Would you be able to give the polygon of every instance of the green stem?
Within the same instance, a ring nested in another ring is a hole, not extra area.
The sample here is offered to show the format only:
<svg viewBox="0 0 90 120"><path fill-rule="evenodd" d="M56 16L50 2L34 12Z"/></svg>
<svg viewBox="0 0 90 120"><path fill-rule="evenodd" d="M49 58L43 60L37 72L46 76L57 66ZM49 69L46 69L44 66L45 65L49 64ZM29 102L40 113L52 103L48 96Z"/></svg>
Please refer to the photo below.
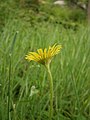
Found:
<svg viewBox="0 0 90 120"><path fill-rule="evenodd" d="M11 53L9 56L10 61L9 70L9 77L8 90L8 114L7 112L8 115L7 120L10 120L9 109L10 111L10 87L11 75Z"/></svg>
<svg viewBox="0 0 90 120"><path fill-rule="evenodd" d="M52 120L53 114L53 82L52 75L50 70L50 66L49 65L51 64L47 64L46 66L48 74L48 76L50 84L50 112L49 110L50 114L50 120Z"/></svg>
<svg viewBox="0 0 90 120"><path fill-rule="evenodd" d="M8 108L7 113L7 120L10 120L10 110L11 96L11 69L12 65L11 67L12 63L12 60L11 60L14 46L16 39L16 38L18 31L17 31L14 36L11 46L9 56L9 61L10 59L9 63L10 61L9 66L9 74L8 87L8 103L7 106L8 104L7 108L8 106L7 110Z"/></svg>

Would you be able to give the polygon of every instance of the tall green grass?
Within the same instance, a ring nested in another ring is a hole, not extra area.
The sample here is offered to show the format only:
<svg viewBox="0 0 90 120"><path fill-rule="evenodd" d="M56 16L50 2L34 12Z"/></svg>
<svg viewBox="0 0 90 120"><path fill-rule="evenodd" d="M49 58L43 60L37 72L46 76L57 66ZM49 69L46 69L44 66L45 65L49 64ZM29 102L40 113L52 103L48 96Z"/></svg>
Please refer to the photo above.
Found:
<svg viewBox="0 0 90 120"><path fill-rule="evenodd" d="M35 51L39 48L44 48L55 43L62 44L63 48L60 54L53 59L51 66L51 70L54 82L54 116L53 120L90 120L90 78L89 73L90 67L89 69L90 47L90 29L83 27L83 26L76 31L69 29L64 29L62 26L48 23L38 24L34 26L29 26L29 24L17 20L13 20L8 22L0 35L0 120L7 120L8 104L8 89L9 71L9 67L10 63L9 56L10 50L15 32L19 31L16 42L14 46L14 50L12 56L10 78L11 76L10 87L10 120L48 120L49 118L48 114L49 98L48 99L49 91L48 80L46 72L44 67L36 63L32 62L27 62L25 59L25 55L30 51ZM36 86L40 93L30 96L31 88L32 86Z"/></svg>

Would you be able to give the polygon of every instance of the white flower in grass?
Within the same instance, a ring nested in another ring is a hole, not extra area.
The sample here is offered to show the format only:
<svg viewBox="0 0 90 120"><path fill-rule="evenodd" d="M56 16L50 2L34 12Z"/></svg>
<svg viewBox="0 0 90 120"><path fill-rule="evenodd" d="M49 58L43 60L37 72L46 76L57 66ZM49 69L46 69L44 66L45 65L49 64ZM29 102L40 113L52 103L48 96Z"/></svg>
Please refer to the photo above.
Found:
<svg viewBox="0 0 90 120"><path fill-rule="evenodd" d="M30 96L32 96L38 93L40 91L38 90L37 90L35 86L32 86L31 89Z"/></svg>

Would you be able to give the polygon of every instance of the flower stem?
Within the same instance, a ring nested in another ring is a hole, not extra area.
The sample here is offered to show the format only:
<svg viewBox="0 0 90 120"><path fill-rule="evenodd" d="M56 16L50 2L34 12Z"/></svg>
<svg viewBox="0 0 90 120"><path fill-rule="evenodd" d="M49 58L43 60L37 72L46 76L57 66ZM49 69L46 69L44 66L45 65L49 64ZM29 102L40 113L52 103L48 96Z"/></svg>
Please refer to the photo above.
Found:
<svg viewBox="0 0 90 120"><path fill-rule="evenodd" d="M8 89L8 109L7 116L7 120L10 120L10 112L9 114L10 108L10 98L11 100L10 96L11 98L10 94L11 96L10 92L10 88L11 78L11 53L9 56L10 61L9 70L9 76Z"/></svg>
<svg viewBox="0 0 90 120"><path fill-rule="evenodd" d="M9 61L10 59L9 63L10 61L9 66L9 72L8 85L8 97L7 110L7 120L10 120L10 111L11 97L11 74L12 70L11 72L12 62L12 55L14 46L16 39L16 38L18 31L17 31L14 36L11 46L9 56Z"/></svg>
<svg viewBox="0 0 90 120"><path fill-rule="evenodd" d="M53 114L53 81L51 72L50 68L50 64L47 64L46 66L48 74L48 76L50 84L50 110L49 108L50 116L49 114L50 120L52 120Z"/></svg>

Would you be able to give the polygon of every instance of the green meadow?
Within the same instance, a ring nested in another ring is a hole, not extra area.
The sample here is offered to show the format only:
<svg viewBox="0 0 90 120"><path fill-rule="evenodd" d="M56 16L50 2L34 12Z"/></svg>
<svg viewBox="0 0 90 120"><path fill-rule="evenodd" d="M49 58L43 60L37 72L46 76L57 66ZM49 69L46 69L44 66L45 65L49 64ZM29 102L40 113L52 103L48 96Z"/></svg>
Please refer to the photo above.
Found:
<svg viewBox="0 0 90 120"><path fill-rule="evenodd" d="M61 24L53 22L48 21L38 22L33 23L32 25L24 19L10 17L5 21L5 25L0 31L0 120L49 120L49 108L50 104L49 95L50 89L48 77L45 67L37 62L31 61L30 62L25 59L26 54L31 51L36 51L40 48L45 49L43 48L48 48L56 43L62 45L62 48L59 54L53 57L52 61L50 66L53 80L53 89L54 93L53 100L53 116L52 120L90 120L90 63L90 28L84 24L80 24L75 30L74 27L66 28ZM34 88L33 94L32 92L32 88Z"/></svg>
<svg viewBox="0 0 90 120"><path fill-rule="evenodd" d="M29 62L25 60L25 55L30 51L35 51L39 48L47 48L51 45L56 43L62 45L62 50L58 55L53 58L51 65L51 70L53 78L54 86L54 115L53 120L90 120L90 81L89 70L90 44L90 40L89 42L90 34L90 30L86 27L81 27L76 31L70 29L66 29L59 25L46 23L40 24L33 26L28 26L19 21L13 21L7 23L3 31L0 36L0 92L0 116L1 120L7 120L8 112L8 85L10 90L9 92L10 96L10 105L9 109L10 120L48 120L49 93L49 83L46 72L44 66L34 62ZM32 85L38 90L38 93L33 94L32 96L30 95ZM17 31L18 31L15 41L13 45L13 40ZM9 84L9 78L10 80L10 87Z"/></svg>

